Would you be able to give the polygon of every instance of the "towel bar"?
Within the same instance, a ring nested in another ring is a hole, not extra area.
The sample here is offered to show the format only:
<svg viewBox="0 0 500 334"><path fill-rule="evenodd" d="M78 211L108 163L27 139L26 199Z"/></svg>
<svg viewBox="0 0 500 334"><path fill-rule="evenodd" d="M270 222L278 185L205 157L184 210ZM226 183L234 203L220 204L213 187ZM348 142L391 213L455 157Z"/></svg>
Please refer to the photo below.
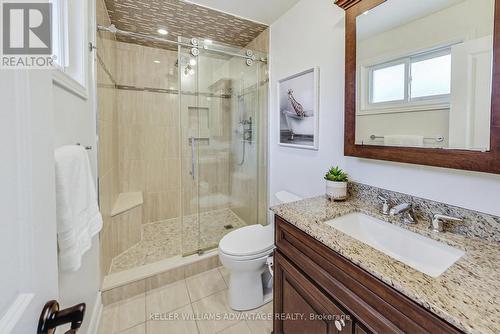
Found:
<svg viewBox="0 0 500 334"><path fill-rule="evenodd" d="M437 136L435 137L424 137L425 140L435 140L437 142L443 142L445 138L443 137L445 136ZM380 139L384 139L385 137L386 136L381 136L371 135L370 138L371 140Z"/></svg>

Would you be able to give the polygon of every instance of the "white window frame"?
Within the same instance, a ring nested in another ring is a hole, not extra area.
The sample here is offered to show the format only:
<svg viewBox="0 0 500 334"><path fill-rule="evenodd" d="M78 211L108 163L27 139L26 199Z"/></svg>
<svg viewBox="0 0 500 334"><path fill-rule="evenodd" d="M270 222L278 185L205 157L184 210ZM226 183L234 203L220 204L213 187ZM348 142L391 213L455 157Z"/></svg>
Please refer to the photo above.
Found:
<svg viewBox="0 0 500 334"><path fill-rule="evenodd" d="M55 65L58 70L64 71L64 68L68 62L67 55L68 57L68 45L67 41L69 40L68 33L68 13L67 2L64 0L52 0L52 7L53 15L52 26L53 52L55 59Z"/></svg>
<svg viewBox="0 0 500 334"><path fill-rule="evenodd" d="M425 50L416 51L412 53L401 56L394 56L390 58L372 60L360 65L358 69L358 81L360 84L358 87L358 102L360 106L357 114L362 115L384 113L403 112L450 109L451 94L438 95L415 98L411 98L411 64L415 62L451 54L451 47L458 42L454 42ZM405 88L404 99L400 100L383 102L372 102L373 92L373 72L380 69L394 66L401 64L405 64Z"/></svg>
<svg viewBox="0 0 500 334"><path fill-rule="evenodd" d="M399 59L384 63L375 65L370 67L368 73L368 89L369 95L368 102L370 106L391 106L403 104L408 100L409 88L407 81L409 68L407 59L401 58L403 59ZM374 75L373 74L375 71L399 65L404 65L405 68L404 73L405 78L404 79L405 82L404 87L404 96L402 100L397 100L381 102L373 102L373 93L374 89L373 80Z"/></svg>
<svg viewBox="0 0 500 334"><path fill-rule="evenodd" d="M409 102L420 101L446 101L450 104L451 96L451 67L450 70L450 94L433 95L414 98L411 97L411 84L412 80L411 65L414 63L423 61L444 56L449 55L451 56L451 46L446 46L448 47L441 48L433 51L420 54L409 57L409 84L408 82L409 90Z"/></svg>
<svg viewBox="0 0 500 334"><path fill-rule="evenodd" d="M53 71L53 83L59 86L78 96L83 99L88 99L89 94L88 83L89 54L88 47L89 35L87 29L87 25L89 9L87 0L51 0L53 7L53 52L56 57L55 68Z"/></svg>

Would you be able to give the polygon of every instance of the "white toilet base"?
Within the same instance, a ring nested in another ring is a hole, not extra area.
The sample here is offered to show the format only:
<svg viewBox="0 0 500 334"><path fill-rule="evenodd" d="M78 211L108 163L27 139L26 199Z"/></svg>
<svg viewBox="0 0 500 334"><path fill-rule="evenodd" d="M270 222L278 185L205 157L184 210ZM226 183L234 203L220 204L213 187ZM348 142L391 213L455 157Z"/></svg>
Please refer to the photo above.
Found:
<svg viewBox="0 0 500 334"><path fill-rule="evenodd" d="M233 310L240 311L244 311L257 308L267 303L272 297L272 277L268 270L266 263L268 255L252 260L237 261L228 257L224 254L219 253L222 264L230 271L229 288L229 305Z"/></svg>

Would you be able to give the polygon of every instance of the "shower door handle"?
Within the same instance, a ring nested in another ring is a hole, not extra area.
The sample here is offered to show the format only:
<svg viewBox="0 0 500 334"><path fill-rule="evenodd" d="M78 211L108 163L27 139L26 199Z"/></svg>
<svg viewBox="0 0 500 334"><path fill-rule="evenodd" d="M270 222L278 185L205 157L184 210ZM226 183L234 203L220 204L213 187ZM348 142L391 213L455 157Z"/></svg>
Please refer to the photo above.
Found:
<svg viewBox="0 0 500 334"><path fill-rule="evenodd" d="M195 137L191 137L190 139L191 149L191 169L190 173L192 177L193 180L195 180Z"/></svg>

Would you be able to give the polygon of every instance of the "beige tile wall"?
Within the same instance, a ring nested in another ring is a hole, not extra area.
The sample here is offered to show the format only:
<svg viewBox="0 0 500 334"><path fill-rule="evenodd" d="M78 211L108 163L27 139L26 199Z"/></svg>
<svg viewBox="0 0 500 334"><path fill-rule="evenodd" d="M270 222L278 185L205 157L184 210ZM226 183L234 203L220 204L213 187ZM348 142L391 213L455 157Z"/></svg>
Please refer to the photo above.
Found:
<svg viewBox="0 0 500 334"><path fill-rule="evenodd" d="M142 88L167 89L177 89L177 69L175 65L177 58L177 52L150 48L126 43L117 43L117 85L133 86L142 90L118 89L117 95L119 151L120 192L142 191L144 196L143 215L143 223L160 221L180 216L180 179L179 124L178 95L144 90Z"/></svg>
<svg viewBox="0 0 500 334"><path fill-rule="evenodd" d="M244 88L255 92L245 95L245 102L246 118L251 116L254 122L254 142L246 147L246 157L245 162L242 166L238 165L242 149L240 141L242 136L233 133L232 143L234 152L231 167L231 196L233 200L231 209L248 224L267 224L268 201L267 196L267 142L268 94L268 64L256 61L250 69L241 64L241 60L237 59L233 64L234 68L231 72L238 73L242 71L247 71L246 80ZM269 28L249 44L246 48L265 53L269 52ZM237 125L239 119L238 110L238 99L233 96L233 127Z"/></svg>
<svg viewBox="0 0 500 334"><path fill-rule="evenodd" d="M112 34L104 32L98 32L97 37L97 51L98 61L96 62L98 90L98 118L99 140L99 194L100 208L104 222L101 234L101 271L103 275L108 272L114 252L114 230L110 213L117 198L119 193L118 170L118 133L116 99L116 91L114 87L114 82L116 74L115 62L116 54L114 45L115 41ZM110 25L110 20L103 0L97 0L96 6L97 10L97 23L104 25Z"/></svg>
<svg viewBox="0 0 500 334"><path fill-rule="evenodd" d="M141 239L142 231L142 206L138 206L134 208L112 217L108 228L109 233L103 234L101 240L104 249L106 249L106 260L111 259L138 243ZM108 274L109 268L108 269L104 274Z"/></svg>
<svg viewBox="0 0 500 334"><path fill-rule="evenodd" d="M253 40L248 44L245 48L251 49L255 51L263 52L264 53L269 54L269 38L270 36L269 31L269 27L262 32Z"/></svg>

